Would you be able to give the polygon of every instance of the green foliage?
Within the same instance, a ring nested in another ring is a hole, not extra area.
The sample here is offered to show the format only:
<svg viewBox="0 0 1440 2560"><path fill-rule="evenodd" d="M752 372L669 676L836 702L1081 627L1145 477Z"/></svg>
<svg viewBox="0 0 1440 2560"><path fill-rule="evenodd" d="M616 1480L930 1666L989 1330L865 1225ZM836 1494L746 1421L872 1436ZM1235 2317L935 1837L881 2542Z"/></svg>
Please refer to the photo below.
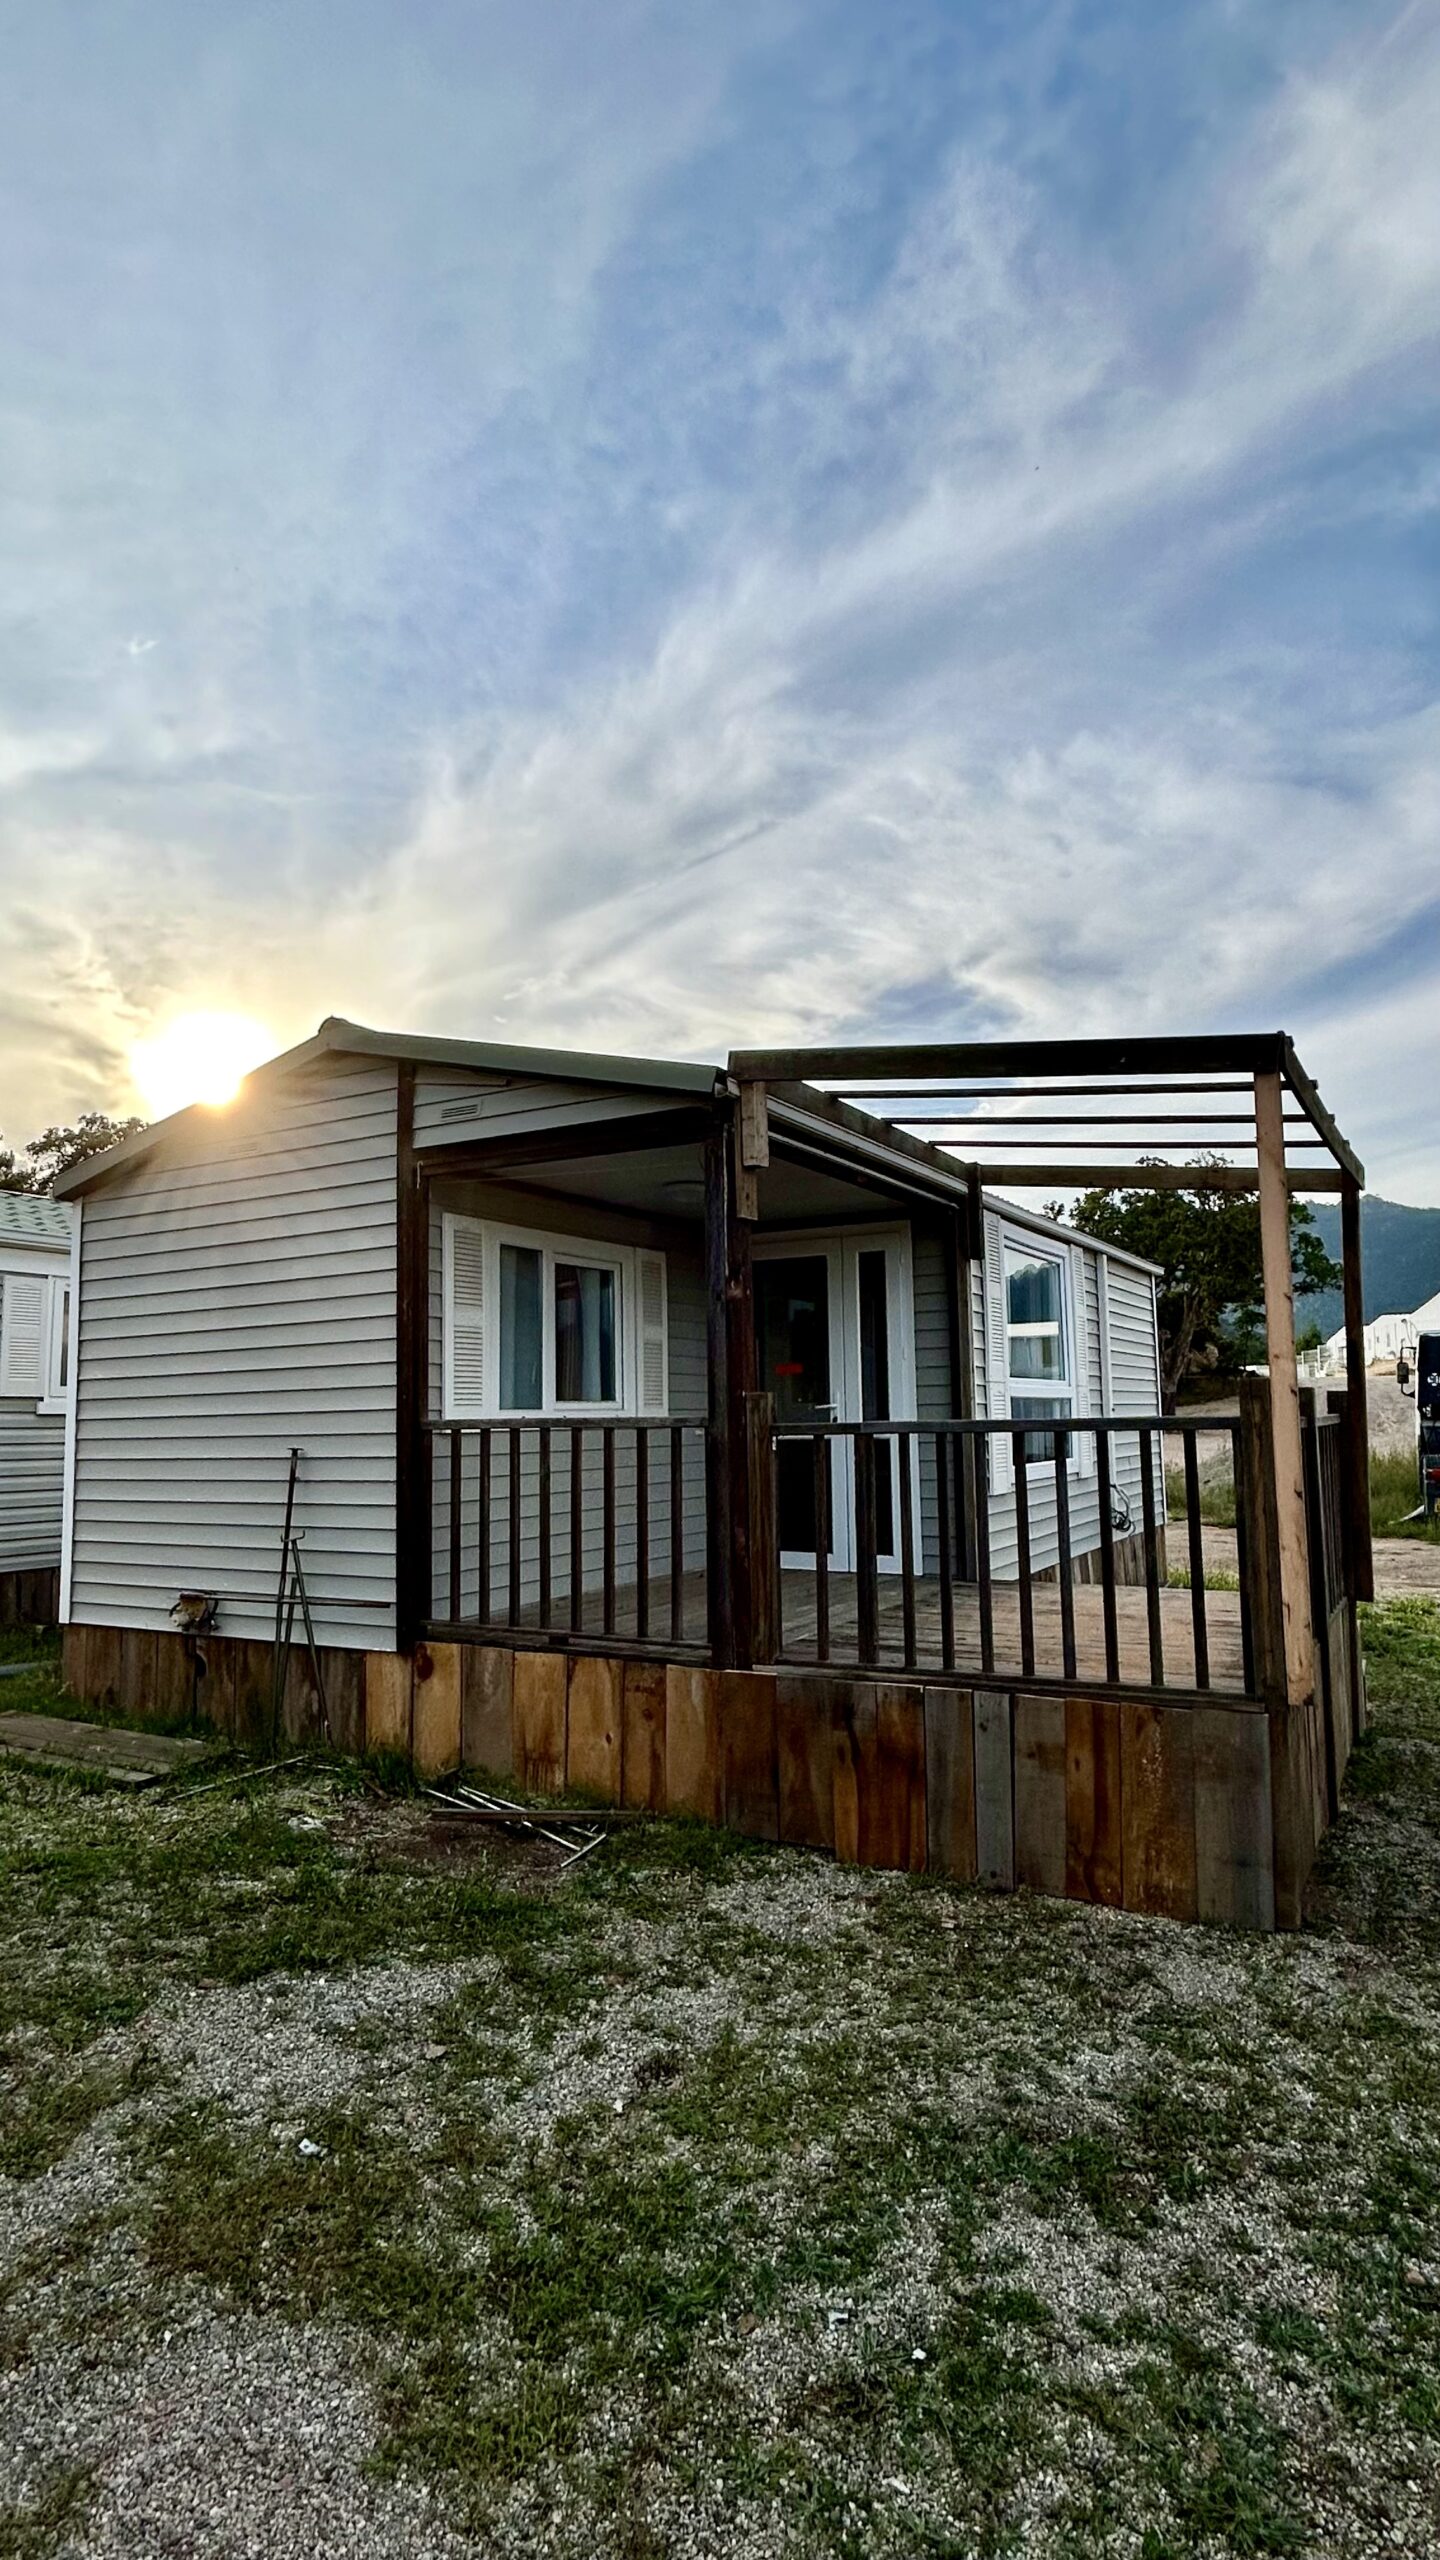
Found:
<svg viewBox="0 0 1440 2560"><path fill-rule="evenodd" d="M1418 1462L1415 1453L1405 1450L1371 1454L1369 1472L1370 1510L1372 1531L1375 1536L1410 1538L1440 1544L1440 1522L1409 1518L1420 1501Z"/></svg>
<svg viewBox="0 0 1440 2560"><path fill-rule="evenodd" d="M12 1149L0 1147L0 1189L43 1194L51 1191L57 1178L77 1163L104 1152L147 1125L138 1117L117 1120L97 1111L83 1113L74 1125L52 1125L25 1146L23 1159Z"/></svg>
<svg viewBox="0 0 1440 2560"><path fill-rule="evenodd" d="M1189 1160L1197 1175L1193 1189L1092 1191L1079 1198L1072 1214L1075 1226L1161 1266L1158 1302L1163 1393L1168 1408L1193 1365L1233 1365L1247 1356L1260 1321L1263 1298L1259 1210L1256 1195L1226 1191L1204 1177L1222 1159L1201 1154ZM1308 1204L1291 1201L1291 1234L1295 1292L1298 1298L1339 1286L1343 1275L1317 1236Z"/></svg>

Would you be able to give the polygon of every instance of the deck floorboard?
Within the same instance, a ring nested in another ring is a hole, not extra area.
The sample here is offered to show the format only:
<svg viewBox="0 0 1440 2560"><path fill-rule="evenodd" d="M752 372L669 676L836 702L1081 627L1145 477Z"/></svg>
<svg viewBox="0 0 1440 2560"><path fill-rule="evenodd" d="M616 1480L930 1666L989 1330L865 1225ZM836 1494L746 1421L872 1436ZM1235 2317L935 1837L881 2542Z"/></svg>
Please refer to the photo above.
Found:
<svg viewBox="0 0 1440 2560"><path fill-rule="evenodd" d="M992 1676L982 1665L978 1589L973 1585L954 1585L955 1662L952 1670L942 1662L940 1582L933 1577L915 1580L915 1663L905 1662L903 1593L899 1576L879 1576L879 1662L870 1668L909 1676L1003 1683L1021 1676L1020 1596L1018 1583L993 1583L995 1663ZM1220 1590L1205 1593L1211 1689L1220 1696L1245 1694L1239 1594ZM814 1576L801 1570L782 1574L780 1663L792 1668L817 1666ZM1121 1585L1115 1593L1121 1683L1143 1688L1152 1685L1147 1596L1143 1586ZM1190 1591L1166 1586L1159 1594L1166 1686L1189 1691L1196 1685ZM1077 1690L1106 1682L1103 1595L1099 1585L1072 1585ZM1063 1628L1060 1585L1039 1580L1031 1585L1036 1679L1064 1680ZM843 1672L858 1662L857 1578L833 1573L829 1576L830 1665ZM703 1648L707 1637L704 1575L684 1578L681 1646ZM612 1634L624 1643L636 1641L636 1593L634 1583L616 1588ZM603 1596L598 1590L583 1597L579 1633L590 1643L605 1637ZM669 1628L669 1579L657 1579L650 1590L650 1631ZM534 1605L522 1609L515 1632L534 1632L540 1623Z"/></svg>

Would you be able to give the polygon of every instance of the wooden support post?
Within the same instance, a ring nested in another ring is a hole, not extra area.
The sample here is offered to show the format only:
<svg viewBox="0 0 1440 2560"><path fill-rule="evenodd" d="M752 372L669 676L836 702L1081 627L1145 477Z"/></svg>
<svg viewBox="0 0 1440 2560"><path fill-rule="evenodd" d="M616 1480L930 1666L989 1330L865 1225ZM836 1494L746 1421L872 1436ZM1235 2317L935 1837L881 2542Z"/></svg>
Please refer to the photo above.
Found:
<svg viewBox="0 0 1440 2560"><path fill-rule="evenodd" d="M1374 1596L1373 1557L1369 1496L1369 1453L1364 1330L1360 1184L1347 1172L1341 1188L1341 1226L1347 1390L1343 1438L1352 1601L1372 1601Z"/></svg>
<svg viewBox="0 0 1440 2560"><path fill-rule="evenodd" d="M975 1348L971 1281L979 1190L978 1175L974 1183L975 1198L942 1224L942 1243L945 1259L951 1379L950 1413L957 1419L971 1419L976 1415ZM963 1581L975 1581L977 1545L974 1504L985 1492L982 1448L969 1436L955 1441L951 1450L937 1442L936 1469L945 1468L953 1456L955 1477L954 1528L954 1562Z"/></svg>
<svg viewBox="0 0 1440 2560"><path fill-rule="evenodd" d="M772 1393L755 1391L745 1394L749 1525L749 1565L751 1600L751 1645L756 1664L772 1665L779 1654L779 1557L777 1537L775 1456L774 1452L775 1400Z"/></svg>
<svg viewBox="0 0 1440 2560"><path fill-rule="evenodd" d="M414 1146L415 1063L404 1059L397 1067L396 1388L396 1639L400 1651L409 1652L432 1613L431 1494L429 1450L425 1429L429 1384L428 1307L429 1195L416 1161Z"/></svg>
<svg viewBox="0 0 1440 2560"><path fill-rule="evenodd" d="M1302 1705L1313 1693L1315 1670L1294 1320L1292 1261L1281 1078L1278 1072L1255 1075L1259 1208L1276 1518L1287 1696L1290 1705Z"/></svg>
<svg viewBox="0 0 1440 2560"><path fill-rule="evenodd" d="M1305 1704L1290 1704L1280 1528L1276 1490L1273 1418L1273 1381L1247 1374L1240 1378L1239 1488L1245 1538L1239 1561L1245 1585L1253 1643L1256 1688L1268 1711L1275 1919L1282 1929L1300 1926L1303 1888L1315 1842L1300 1779L1299 1732Z"/></svg>
<svg viewBox="0 0 1440 2560"><path fill-rule="evenodd" d="M757 1384L750 1224L740 1210L737 1112L733 1104L721 1104L705 1150L706 1206L707 1341L710 1383L707 1482L710 1645L717 1665L747 1667L755 1658L751 1624L750 1545L746 1396Z"/></svg>
<svg viewBox="0 0 1440 2560"><path fill-rule="evenodd" d="M729 1388L728 1243L731 1222L728 1132L724 1118L717 1116L704 1144L705 1208L704 1220L707 1315L708 1416L706 1442L707 1560L707 1608L709 1645L713 1662L726 1666L733 1661L733 1599L732 1584L730 1402Z"/></svg>
<svg viewBox="0 0 1440 2560"><path fill-rule="evenodd" d="M769 1165L770 1155L767 1090L763 1082L744 1082L740 1088L741 1161L748 1167L761 1170Z"/></svg>

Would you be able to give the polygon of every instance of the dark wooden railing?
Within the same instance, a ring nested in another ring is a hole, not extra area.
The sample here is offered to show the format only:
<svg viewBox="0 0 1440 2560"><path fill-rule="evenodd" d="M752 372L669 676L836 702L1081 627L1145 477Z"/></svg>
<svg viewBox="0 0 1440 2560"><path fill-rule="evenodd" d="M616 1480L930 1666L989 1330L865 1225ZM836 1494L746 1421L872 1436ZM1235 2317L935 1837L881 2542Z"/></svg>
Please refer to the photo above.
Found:
<svg viewBox="0 0 1440 2560"><path fill-rule="evenodd" d="M964 1419L777 1427L769 1396L748 1396L740 1502L746 1564L733 1623L711 1623L710 1425L698 1419L517 1421L429 1427L433 1635L871 1673L1186 1696L1264 1696L1256 1547L1247 1512L1256 1506L1261 1538L1268 1452L1248 1421L1201 1415L1084 1416L1068 1422ZM1350 1592L1342 1419L1309 1414L1304 1439L1315 1622L1322 1624Z"/></svg>
<svg viewBox="0 0 1440 2560"><path fill-rule="evenodd" d="M1191 1414L1079 1418L1070 1423L964 1420L771 1427L771 1483L763 1489L764 1516L776 1524L754 1561L757 1623L774 1629L774 1660L855 1670L1197 1693L1257 1694L1239 1421ZM1206 1568L1205 1509L1234 1518L1234 1538ZM804 1546L790 1547L803 1483Z"/></svg>
<svg viewBox="0 0 1440 2560"><path fill-rule="evenodd" d="M523 1634L529 1641L600 1642L610 1651L640 1650L674 1658L706 1648L705 1422L667 1417L659 1420L525 1421L430 1425L433 1548L431 1632L480 1638Z"/></svg>

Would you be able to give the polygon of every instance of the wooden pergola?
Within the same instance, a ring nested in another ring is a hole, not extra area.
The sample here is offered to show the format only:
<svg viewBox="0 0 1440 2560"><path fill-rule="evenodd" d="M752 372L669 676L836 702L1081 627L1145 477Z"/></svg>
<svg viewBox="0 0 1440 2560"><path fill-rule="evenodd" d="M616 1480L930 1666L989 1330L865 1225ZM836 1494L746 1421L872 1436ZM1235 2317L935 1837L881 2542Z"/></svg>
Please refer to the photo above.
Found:
<svg viewBox="0 0 1440 2560"><path fill-rule="evenodd" d="M814 1047L733 1052L729 1067L741 1090L741 1129L760 1120L762 1098L820 1088L837 1119L878 1118L959 1160L974 1187L1069 1189L1215 1189L1258 1194L1285 1691L1295 1705L1312 1694L1315 1676L1289 1217L1292 1194L1340 1195L1348 1399L1347 1506L1356 1598L1372 1597L1360 1225L1364 1170L1284 1032L1265 1034Z"/></svg>

